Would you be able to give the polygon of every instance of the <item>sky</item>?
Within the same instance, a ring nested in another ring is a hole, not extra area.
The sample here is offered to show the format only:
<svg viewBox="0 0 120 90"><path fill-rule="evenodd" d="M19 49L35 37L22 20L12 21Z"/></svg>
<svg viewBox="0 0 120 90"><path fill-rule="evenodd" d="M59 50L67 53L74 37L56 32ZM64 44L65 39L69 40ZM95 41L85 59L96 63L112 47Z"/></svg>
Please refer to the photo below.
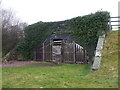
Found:
<svg viewBox="0 0 120 90"><path fill-rule="evenodd" d="M23 22L27 22L28 24L32 24L41 21L45 22L56 21L60 21L73 18L79 16L88 15L86 14L95 13L97 11L103 10L101 11L106 11L110 12L111 16L118 16L118 3L120 0L2 0L2 7L7 9L9 8L13 9L13 10L18 18L20 18Z"/></svg>

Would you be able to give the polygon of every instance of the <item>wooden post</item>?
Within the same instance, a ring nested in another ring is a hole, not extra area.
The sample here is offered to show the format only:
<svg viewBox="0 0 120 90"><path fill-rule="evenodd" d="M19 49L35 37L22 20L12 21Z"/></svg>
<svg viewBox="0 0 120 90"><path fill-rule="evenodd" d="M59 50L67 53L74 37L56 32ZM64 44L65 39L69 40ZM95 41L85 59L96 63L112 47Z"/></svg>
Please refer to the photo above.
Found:
<svg viewBox="0 0 120 90"><path fill-rule="evenodd" d="M49 53L50 55L50 62L51 60L51 56L52 50L51 43L51 39L50 41L50 49Z"/></svg>
<svg viewBox="0 0 120 90"><path fill-rule="evenodd" d="M44 46L44 42L43 44L43 62L45 59L45 55Z"/></svg>
<svg viewBox="0 0 120 90"><path fill-rule="evenodd" d="M84 59L84 64L86 64L86 60L85 56L86 54L85 49L83 49L84 51L84 57L83 61Z"/></svg>
<svg viewBox="0 0 120 90"><path fill-rule="evenodd" d="M73 48L74 47L73 53L74 57L74 64L75 62L75 58L76 60L75 55L75 42L73 40L73 46L74 44Z"/></svg>
<svg viewBox="0 0 120 90"><path fill-rule="evenodd" d="M65 46L64 48L65 44L64 45L65 41L63 39L62 46L62 62L65 62Z"/></svg>
<svg viewBox="0 0 120 90"><path fill-rule="evenodd" d="M111 27L111 18L109 18L109 30L113 29Z"/></svg>
<svg viewBox="0 0 120 90"><path fill-rule="evenodd" d="M50 56L50 60L52 60L52 50L51 39L50 41L50 52L49 50Z"/></svg>
<svg viewBox="0 0 120 90"><path fill-rule="evenodd" d="M53 43L51 39L50 41L51 49L50 53L51 51L51 60L53 60Z"/></svg>

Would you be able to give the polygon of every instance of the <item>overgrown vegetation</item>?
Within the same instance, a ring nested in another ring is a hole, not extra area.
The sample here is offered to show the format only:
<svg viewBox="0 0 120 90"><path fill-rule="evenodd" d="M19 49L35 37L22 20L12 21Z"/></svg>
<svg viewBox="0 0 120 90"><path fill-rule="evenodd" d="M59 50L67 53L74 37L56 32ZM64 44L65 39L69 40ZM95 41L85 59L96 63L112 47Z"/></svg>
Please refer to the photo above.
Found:
<svg viewBox="0 0 120 90"><path fill-rule="evenodd" d="M0 8L1 10L1 16L0 20L2 21L2 26L0 28L2 29L1 33L2 31L2 39L1 37L2 41L1 40L2 44L2 51L1 49L2 53L2 56L4 56L9 52L14 49L16 45L20 40L20 39L24 37L23 30L27 25L25 22L22 22L18 19L17 19L13 13L14 13L11 9L5 10L7 9Z"/></svg>
<svg viewBox="0 0 120 90"><path fill-rule="evenodd" d="M27 66L23 67L5 68L3 66L3 73L2 79L3 77L3 83L2 81L3 88L118 88L118 31L111 31L113 32L109 32L107 37L106 38L103 51L101 52L103 53L101 62L101 66L99 70L97 71L91 71L91 65L70 64L63 64L60 66L45 67L43 66ZM107 49L108 48L110 49Z"/></svg>
<svg viewBox="0 0 120 90"><path fill-rule="evenodd" d="M98 36L104 33L108 30L108 23L109 13L104 11L102 12L96 12L95 14L85 15L87 16L78 17L68 20L57 22L39 22L32 25L28 26L25 30L26 37L22 40L21 41L21 42L17 44L16 49L19 53L21 53L24 58L27 59L32 59L33 51L36 46L40 44L50 35L54 32L56 32L56 34L70 34L76 42L84 47L89 53L90 59L93 56L96 45L98 38Z"/></svg>

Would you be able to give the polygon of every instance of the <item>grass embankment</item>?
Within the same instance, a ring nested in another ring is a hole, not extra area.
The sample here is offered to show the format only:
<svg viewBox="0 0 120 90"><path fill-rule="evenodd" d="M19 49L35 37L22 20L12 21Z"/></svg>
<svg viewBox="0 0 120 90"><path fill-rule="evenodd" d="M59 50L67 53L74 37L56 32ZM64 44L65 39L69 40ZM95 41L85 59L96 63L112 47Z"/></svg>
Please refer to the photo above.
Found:
<svg viewBox="0 0 120 90"><path fill-rule="evenodd" d="M118 86L118 35L118 31L111 31L113 32L109 32L109 34L106 38L106 40L103 51L103 56L100 69L97 71L91 71L91 66L89 65L70 64L63 64L59 66L51 66L53 67L47 66L33 66L17 67L7 68L3 68L3 88L117 88Z"/></svg>

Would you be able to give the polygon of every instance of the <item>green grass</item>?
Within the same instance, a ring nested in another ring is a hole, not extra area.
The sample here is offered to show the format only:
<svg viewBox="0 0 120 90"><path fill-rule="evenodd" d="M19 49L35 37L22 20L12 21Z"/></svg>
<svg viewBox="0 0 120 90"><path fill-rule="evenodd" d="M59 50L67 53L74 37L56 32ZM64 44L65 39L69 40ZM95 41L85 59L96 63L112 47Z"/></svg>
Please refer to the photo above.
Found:
<svg viewBox="0 0 120 90"><path fill-rule="evenodd" d="M49 66L43 67L36 66L28 67L24 67L8 68L4 68L3 71L3 87L8 87L6 88L14 87L18 88L21 87L26 88L24 87L38 88L42 87L47 88L54 87L58 88L56 87L83 87L84 83L81 83L81 81L84 81L84 77L88 75L89 74L90 74L89 68L91 67L87 65L84 66L84 65L65 64L60 65L62 66L47 67Z"/></svg>
<svg viewBox="0 0 120 90"><path fill-rule="evenodd" d="M2 84L3 88L117 88L118 86L118 38L118 34L117 36L118 31L112 31L114 32L109 32L109 34L106 38L106 41L104 46L102 60L100 69L97 71L92 71L91 69L91 65L70 64L62 64L59 66L51 66L53 67L45 66L31 66L17 67L7 68L3 68L3 80ZM107 50L106 46L110 48Z"/></svg>

